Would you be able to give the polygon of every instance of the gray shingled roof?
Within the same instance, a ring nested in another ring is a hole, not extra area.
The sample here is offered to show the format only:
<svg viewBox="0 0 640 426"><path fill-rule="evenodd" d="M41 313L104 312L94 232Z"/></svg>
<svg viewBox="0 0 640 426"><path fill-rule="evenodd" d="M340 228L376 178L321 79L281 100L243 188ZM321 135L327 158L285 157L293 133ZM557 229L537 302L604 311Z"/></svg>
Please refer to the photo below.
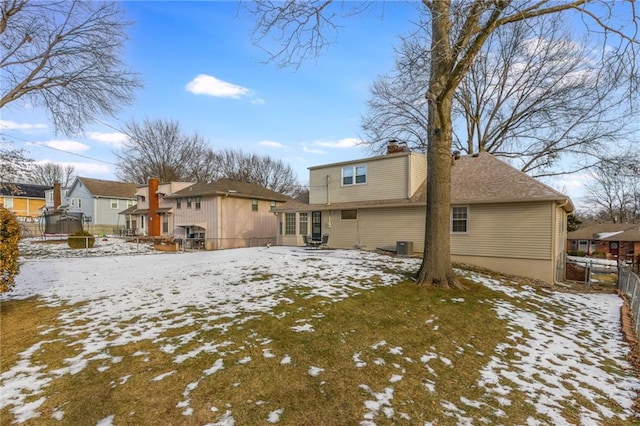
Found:
<svg viewBox="0 0 640 426"><path fill-rule="evenodd" d="M604 241L640 241L640 224L635 224L605 223L585 226L575 231L569 232L567 238L570 240L591 240L596 239ZM606 234L616 233L614 234L616 235L606 236ZM603 239L602 234L605 234Z"/></svg>
<svg viewBox="0 0 640 426"><path fill-rule="evenodd" d="M462 156L452 165L451 204L473 204L541 201L567 201L566 211L573 211L574 207L569 197L558 192L487 153L483 153L473 156ZM426 181L425 179L410 199L405 198L367 201L311 205L294 201L290 201L277 208L277 210L317 210L346 209L376 207L395 207L411 205L426 205Z"/></svg>
<svg viewBox="0 0 640 426"><path fill-rule="evenodd" d="M211 183L197 182L186 188L176 192L167 198L178 198L192 196L209 196L226 195L244 198L253 198L280 201L289 201L290 197L270 190L262 186L257 184L237 181L224 178Z"/></svg>
<svg viewBox="0 0 640 426"><path fill-rule="evenodd" d="M45 198L45 191L52 189L52 186L35 185L31 184L15 183L0 182L0 195L7 196L19 197L28 198Z"/></svg>
<svg viewBox="0 0 640 426"><path fill-rule="evenodd" d="M82 177L77 177L93 196L130 199L135 198L136 195L137 185L132 183L127 183Z"/></svg>

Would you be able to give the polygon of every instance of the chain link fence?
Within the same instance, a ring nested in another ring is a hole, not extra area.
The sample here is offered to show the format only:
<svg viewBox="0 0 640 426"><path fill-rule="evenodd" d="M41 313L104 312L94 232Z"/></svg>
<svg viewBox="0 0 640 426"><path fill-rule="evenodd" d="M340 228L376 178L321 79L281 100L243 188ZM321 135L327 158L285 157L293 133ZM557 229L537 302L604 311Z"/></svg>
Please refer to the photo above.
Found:
<svg viewBox="0 0 640 426"><path fill-rule="evenodd" d="M633 320L635 336L640 336L640 277L632 271L632 266L622 263L619 265L618 278L618 289L620 293L628 297L630 310Z"/></svg>

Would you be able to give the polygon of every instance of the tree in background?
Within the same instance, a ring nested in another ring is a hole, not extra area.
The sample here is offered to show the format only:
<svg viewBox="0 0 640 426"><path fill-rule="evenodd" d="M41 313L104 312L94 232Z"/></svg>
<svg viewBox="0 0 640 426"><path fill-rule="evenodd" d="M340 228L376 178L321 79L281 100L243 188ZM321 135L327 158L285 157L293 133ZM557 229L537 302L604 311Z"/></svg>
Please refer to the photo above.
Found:
<svg viewBox="0 0 640 426"><path fill-rule="evenodd" d="M12 149L9 142L0 141L0 184L19 181L21 178L29 168L33 160L26 157L23 149Z"/></svg>
<svg viewBox="0 0 640 426"><path fill-rule="evenodd" d="M631 109L637 102L636 98L625 97L624 87L628 84L627 64L615 60L616 51L606 52L598 62L590 60L599 52L585 40L577 40L565 29L571 26L559 14L539 16L499 27L490 35L466 74L462 78L453 96L453 148L464 153L488 152L505 159L523 171L539 177L574 172L578 169L555 169L561 159L569 155L578 156L583 160L579 170L596 165L605 147L616 141L623 141L628 136L632 116ZM431 59L427 47L430 36L429 22L421 22L411 36L403 38L396 55L394 71L381 77L372 84L367 114L361 119L366 143L373 152L383 153L390 139L406 142L411 149L426 152L428 139L428 118L424 94L416 87L428 87Z"/></svg>
<svg viewBox="0 0 640 426"><path fill-rule="evenodd" d="M124 181L145 184L150 176L156 176L161 182L180 181L195 181L208 182L223 178L259 184L274 191L296 196L301 187L291 167L278 160L254 154L247 154L241 151L228 149L215 153L209 146L208 142L197 134L189 135L183 133L178 122L169 120L154 120L146 119L142 124L132 121L122 130L130 139L114 154L118 157L117 172L118 178Z"/></svg>
<svg viewBox="0 0 640 426"><path fill-rule="evenodd" d="M201 160L208 157L211 151L206 141L198 134L187 135L183 133L177 121L157 119L145 119L141 124L133 120L128 123L122 131L128 136L128 140L123 144L122 148L114 153L118 159L117 174L118 178L126 182L145 184L150 176L156 176L161 182L180 181L194 181L198 175Z"/></svg>
<svg viewBox="0 0 640 426"><path fill-rule="evenodd" d="M277 160L267 156L262 156L255 154L248 154L238 150L225 149L214 154L211 163L214 173L209 180L220 178L227 178L240 181L259 184L273 191L292 196L297 196L304 190L301 186L292 168L281 160Z"/></svg>
<svg viewBox="0 0 640 426"><path fill-rule="evenodd" d="M12 290L15 284L15 276L17 276L20 268L18 246L21 234L21 227L15 215L0 204L0 253L2 254L0 257L0 294Z"/></svg>
<svg viewBox="0 0 640 426"><path fill-rule="evenodd" d="M633 2L591 2L580 0L560 2L543 0L534 3L505 1L473 1L453 2L445 0L425 0L413 3L422 9L415 13L428 18L429 36L423 47L429 58L429 74L426 84L412 89L425 96L427 120L427 188L425 241L423 261L417 277L417 284L444 287L460 287L451 264L450 235L451 155L453 145L453 120L455 97L464 79L468 76L490 38L501 27L509 27L518 22L534 23L542 16L572 12L590 26L598 30L588 33L603 44L599 55L591 59L624 66L624 72L636 76L638 40L635 33L625 34L619 26L626 23L631 28L637 28L640 21ZM333 2L329 0L279 3L268 0L258 0L246 3L248 10L256 16L255 41L264 45L271 54L271 60L283 65L299 66L304 59L315 57L329 46L328 32L335 31L339 26L337 21L359 14L382 2ZM632 84L623 88L628 96L636 96L637 88ZM278 46L269 45L271 34Z"/></svg>
<svg viewBox="0 0 640 426"><path fill-rule="evenodd" d="M50 162L40 164L36 163L32 164L25 174L27 183L38 185L51 186L56 182L60 182L63 188L70 186L77 176L74 166L70 165L63 166L63 165Z"/></svg>
<svg viewBox="0 0 640 426"><path fill-rule="evenodd" d="M638 169L640 162L640 155L635 152L630 152L623 156L613 157L601 162L595 169L593 176L594 180L586 185L586 195L585 199L593 208L593 216L596 220L617 223L640 223L640 175Z"/></svg>
<svg viewBox="0 0 640 426"><path fill-rule="evenodd" d="M47 112L56 129L67 134L77 133L98 115L113 115L120 106L131 103L135 89L141 86L138 76L127 69L119 58L126 38L126 29L130 24L124 21L124 14L117 2L69 1L57 1L2 0L0 18L0 70L2 74L2 86L0 90L0 109L18 100L28 104L43 107Z"/></svg>

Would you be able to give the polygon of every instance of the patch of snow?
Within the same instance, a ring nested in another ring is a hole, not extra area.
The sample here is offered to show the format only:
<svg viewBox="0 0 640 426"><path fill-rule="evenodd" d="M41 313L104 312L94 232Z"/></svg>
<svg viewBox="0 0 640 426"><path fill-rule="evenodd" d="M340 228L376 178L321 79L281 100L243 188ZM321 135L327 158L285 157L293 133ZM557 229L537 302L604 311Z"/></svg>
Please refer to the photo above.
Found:
<svg viewBox="0 0 640 426"><path fill-rule="evenodd" d="M284 409L278 409L269 413L267 420L268 423L278 423L280 420L280 418L284 411Z"/></svg>
<svg viewBox="0 0 640 426"><path fill-rule="evenodd" d="M291 364L291 358L288 354L284 356L280 362L281 365L286 365Z"/></svg>
<svg viewBox="0 0 640 426"><path fill-rule="evenodd" d="M313 332L315 331L312 325L308 323L307 323L303 325L295 326L291 327L291 331L292 330L295 332Z"/></svg>
<svg viewBox="0 0 640 426"><path fill-rule="evenodd" d="M167 377L172 375L176 373L178 371L176 370L172 370L174 371L167 372L159 375L150 380L153 381L160 381Z"/></svg>
<svg viewBox="0 0 640 426"><path fill-rule="evenodd" d="M115 417L115 415L111 415L107 417L102 419L97 422L96 426L111 426L113 425L113 421Z"/></svg>
<svg viewBox="0 0 640 426"><path fill-rule="evenodd" d="M308 375L313 376L311 377L316 377L320 375L320 373L324 371L324 368L317 367L315 366L311 366L308 370Z"/></svg>

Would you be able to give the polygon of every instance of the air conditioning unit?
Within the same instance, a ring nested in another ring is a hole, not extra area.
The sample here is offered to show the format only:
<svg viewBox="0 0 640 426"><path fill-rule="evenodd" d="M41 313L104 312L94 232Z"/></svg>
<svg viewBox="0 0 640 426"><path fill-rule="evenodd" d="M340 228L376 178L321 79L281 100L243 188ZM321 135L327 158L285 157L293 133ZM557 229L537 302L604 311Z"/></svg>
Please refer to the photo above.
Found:
<svg viewBox="0 0 640 426"><path fill-rule="evenodd" d="M413 241L397 241L396 244L396 252L398 256L411 256L413 253Z"/></svg>

